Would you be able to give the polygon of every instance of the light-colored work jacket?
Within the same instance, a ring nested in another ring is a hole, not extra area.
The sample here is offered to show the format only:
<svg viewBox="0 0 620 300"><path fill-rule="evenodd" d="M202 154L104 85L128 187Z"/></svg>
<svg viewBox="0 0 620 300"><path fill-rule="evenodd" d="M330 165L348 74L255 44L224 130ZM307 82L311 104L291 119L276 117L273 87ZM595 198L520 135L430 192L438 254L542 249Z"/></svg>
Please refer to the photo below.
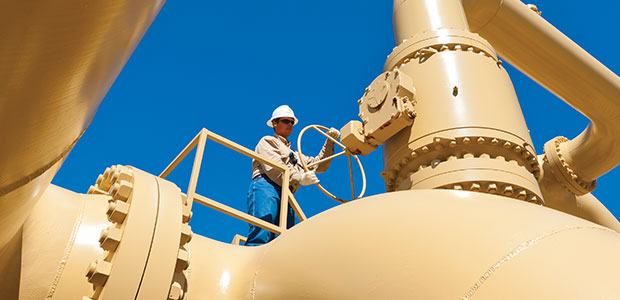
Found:
<svg viewBox="0 0 620 300"><path fill-rule="evenodd" d="M289 184L291 192L295 193L300 186L301 174L305 172L298 153L290 148L291 143L285 138L275 133L273 136L265 136L260 140L255 149L256 152L274 161L288 166L291 172ZM282 186L282 177L283 173L277 169L254 160L252 161L253 172L252 179L263 174L278 185ZM320 152L317 156L313 157L304 156L303 158L308 165L334 154L334 143L328 139L323 146ZM310 170L320 173L327 170L331 161L332 160L328 160L310 168Z"/></svg>

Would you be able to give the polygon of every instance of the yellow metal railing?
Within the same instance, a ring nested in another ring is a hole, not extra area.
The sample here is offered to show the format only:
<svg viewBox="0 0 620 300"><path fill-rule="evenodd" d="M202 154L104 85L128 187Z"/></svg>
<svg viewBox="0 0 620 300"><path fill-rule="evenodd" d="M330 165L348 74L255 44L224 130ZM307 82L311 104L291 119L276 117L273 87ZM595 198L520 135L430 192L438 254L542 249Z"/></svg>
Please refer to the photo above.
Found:
<svg viewBox="0 0 620 300"><path fill-rule="evenodd" d="M246 222L274 233L279 234L287 230L287 212L289 203L301 221L303 221L307 219L301 208L292 194L289 189L289 182L290 170L284 165L273 161L257 153L203 128L182 151L165 169L158 177L166 178L193 149L197 147L187 192L188 205L191 209L192 202L196 202ZM280 213L279 226L270 223L198 194L196 190L197 183L206 143L209 139L251 158L277 169L283 172L283 181L281 195L283 199L288 199L288 201L281 201L279 211L285 213Z"/></svg>

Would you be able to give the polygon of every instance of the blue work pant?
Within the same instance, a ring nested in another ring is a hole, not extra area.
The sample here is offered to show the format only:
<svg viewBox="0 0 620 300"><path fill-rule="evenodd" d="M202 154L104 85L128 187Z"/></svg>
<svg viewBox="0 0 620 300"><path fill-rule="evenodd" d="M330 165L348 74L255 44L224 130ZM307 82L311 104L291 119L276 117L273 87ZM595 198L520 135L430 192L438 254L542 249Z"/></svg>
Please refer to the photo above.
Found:
<svg viewBox="0 0 620 300"><path fill-rule="evenodd" d="M253 179L249 187L247 198L248 213L251 215L278 226L280 216L278 211L280 206L281 196L281 187L265 176L261 175ZM249 231L245 245L250 246L262 245L274 239L276 234L256 226L249 224ZM290 228L294 225L295 220L293 210L289 205L287 217L287 227Z"/></svg>

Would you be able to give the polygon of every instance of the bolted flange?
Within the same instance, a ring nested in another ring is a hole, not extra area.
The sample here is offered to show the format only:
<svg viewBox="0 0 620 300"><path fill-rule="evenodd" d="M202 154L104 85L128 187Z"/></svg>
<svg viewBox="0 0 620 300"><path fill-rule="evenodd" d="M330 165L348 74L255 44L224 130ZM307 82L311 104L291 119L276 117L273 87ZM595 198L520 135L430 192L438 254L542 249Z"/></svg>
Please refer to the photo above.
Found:
<svg viewBox="0 0 620 300"><path fill-rule="evenodd" d="M567 138L559 136L545 143L544 148L545 155L544 159L550 167L551 172L558 182L562 184L568 191L578 196L584 195L595 190L596 186L596 180L590 181L584 181L572 167L568 163L566 160L565 155L562 151L561 144L569 142Z"/></svg>

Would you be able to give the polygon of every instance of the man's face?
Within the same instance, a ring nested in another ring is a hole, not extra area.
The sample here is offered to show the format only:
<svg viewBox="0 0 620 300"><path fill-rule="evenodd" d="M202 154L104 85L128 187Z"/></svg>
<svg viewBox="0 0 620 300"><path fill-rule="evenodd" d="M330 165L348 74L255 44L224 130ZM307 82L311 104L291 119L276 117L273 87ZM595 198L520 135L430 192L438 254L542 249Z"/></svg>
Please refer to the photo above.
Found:
<svg viewBox="0 0 620 300"><path fill-rule="evenodd" d="M275 122L274 126L274 130L276 134L280 135L286 138L292 133L293 125L294 123L294 119L284 117L286 118L279 118L277 122Z"/></svg>

